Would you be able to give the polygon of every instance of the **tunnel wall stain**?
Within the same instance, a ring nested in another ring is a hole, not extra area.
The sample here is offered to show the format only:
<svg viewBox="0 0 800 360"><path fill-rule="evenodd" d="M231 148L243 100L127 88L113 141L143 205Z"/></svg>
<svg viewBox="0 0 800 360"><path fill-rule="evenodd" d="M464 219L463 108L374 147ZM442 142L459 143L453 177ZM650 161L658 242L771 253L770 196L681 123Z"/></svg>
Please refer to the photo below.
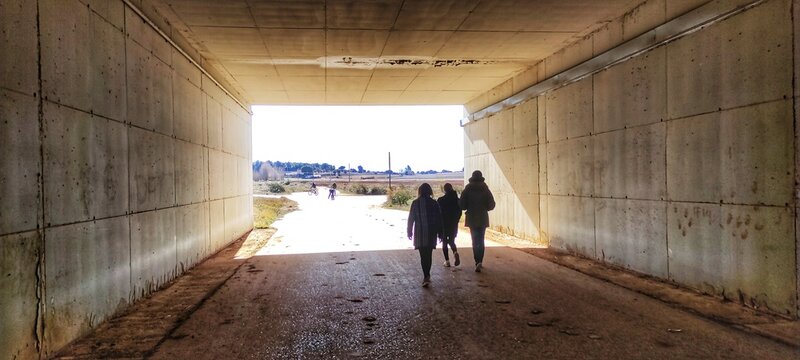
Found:
<svg viewBox="0 0 800 360"><path fill-rule="evenodd" d="M708 26L579 81L551 91L506 110L465 126L465 175L476 169L483 169L490 187L499 194L497 209L490 216L496 229L546 242L551 246L653 276L763 310L798 318L798 269L797 163L796 89L795 76L797 29L797 3L789 0L769 0L723 21ZM668 2L651 0L600 30L467 104L473 112L526 88L682 14ZM530 158L518 154L523 151L536 154Z"/></svg>
<svg viewBox="0 0 800 360"><path fill-rule="evenodd" d="M121 1L42 0L38 1L0 0L0 146L0 320L0 359L46 357L142 297L146 296L252 228L250 151L251 115Z"/></svg>

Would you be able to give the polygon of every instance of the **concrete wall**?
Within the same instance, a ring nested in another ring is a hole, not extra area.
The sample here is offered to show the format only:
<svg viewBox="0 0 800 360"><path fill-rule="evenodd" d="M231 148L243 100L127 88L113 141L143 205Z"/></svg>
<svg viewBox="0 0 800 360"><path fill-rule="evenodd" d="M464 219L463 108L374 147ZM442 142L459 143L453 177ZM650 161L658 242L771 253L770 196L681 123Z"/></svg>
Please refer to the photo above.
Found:
<svg viewBox="0 0 800 360"><path fill-rule="evenodd" d="M665 279L721 297L792 317L798 317L798 274L797 189L795 183L799 167L795 105L798 94L793 79L799 55L791 50L799 35L791 13L800 6L790 0L771 0L576 82L548 92L515 107L465 126L465 170L481 169L499 200L490 220L500 230L548 242L550 246ZM472 112L525 88L521 85L543 80L696 7L700 1L675 10L676 1L649 1L602 30L578 41L572 46L467 105Z"/></svg>
<svg viewBox="0 0 800 360"><path fill-rule="evenodd" d="M97 1L59 0L23 1L0 0L0 107L0 320L0 359L45 357L143 296L148 294L251 229L250 115L119 0Z"/></svg>

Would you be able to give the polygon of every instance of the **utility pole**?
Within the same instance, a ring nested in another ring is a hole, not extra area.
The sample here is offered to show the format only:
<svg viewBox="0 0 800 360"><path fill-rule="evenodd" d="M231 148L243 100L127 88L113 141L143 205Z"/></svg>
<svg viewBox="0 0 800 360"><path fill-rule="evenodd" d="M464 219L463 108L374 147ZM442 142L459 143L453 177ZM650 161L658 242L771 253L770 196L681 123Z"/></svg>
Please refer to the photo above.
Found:
<svg viewBox="0 0 800 360"><path fill-rule="evenodd" d="M352 170L349 162L348 164L347 172L348 174L348 183L350 183L351 179L351 170Z"/></svg>
<svg viewBox="0 0 800 360"><path fill-rule="evenodd" d="M392 189L391 184L391 176L392 172L391 167L391 152L389 152L388 155L389 173L389 191L391 192Z"/></svg>

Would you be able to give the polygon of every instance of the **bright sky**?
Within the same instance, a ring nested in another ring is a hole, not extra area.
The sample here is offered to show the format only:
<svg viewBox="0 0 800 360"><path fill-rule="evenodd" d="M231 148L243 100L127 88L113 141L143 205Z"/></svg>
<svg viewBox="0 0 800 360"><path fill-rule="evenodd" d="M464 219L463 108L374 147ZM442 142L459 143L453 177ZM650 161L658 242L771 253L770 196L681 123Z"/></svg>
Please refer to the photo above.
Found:
<svg viewBox="0 0 800 360"><path fill-rule="evenodd" d="M388 169L387 152L392 151L392 169L399 170L409 164L414 171L445 169L455 171L463 169L463 131L458 122L463 116L463 106L454 106L253 106L253 160L262 160L322 163L355 168L360 165L369 170L384 170Z"/></svg>

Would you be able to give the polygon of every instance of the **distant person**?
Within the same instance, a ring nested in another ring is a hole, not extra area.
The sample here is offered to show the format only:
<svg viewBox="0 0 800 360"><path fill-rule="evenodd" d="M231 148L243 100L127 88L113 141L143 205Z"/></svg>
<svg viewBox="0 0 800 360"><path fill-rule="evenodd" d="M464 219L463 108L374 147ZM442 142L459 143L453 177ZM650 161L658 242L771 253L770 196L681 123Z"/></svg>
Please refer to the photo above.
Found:
<svg viewBox="0 0 800 360"><path fill-rule="evenodd" d="M483 177L481 171L477 170L472 173L466 186L463 191L459 202L461 209L466 210L466 226L470 228L475 264L475 272L481 272L485 249L485 232L489 224L488 212L494 209L496 204L492 194L485 182Z"/></svg>
<svg viewBox="0 0 800 360"><path fill-rule="evenodd" d="M422 286L427 288L430 284L430 271L432 263L432 254L437 242L437 237L441 237L443 232L442 223L442 215L438 203L432 198L433 194L431 186L424 182L418 189L418 198L412 202L408 218L407 233L409 240L413 240L414 248L419 251L424 278Z"/></svg>
<svg viewBox="0 0 800 360"><path fill-rule="evenodd" d="M310 189L310 194L318 195L318 191L317 186L314 181L313 183L312 181Z"/></svg>
<svg viewBox="0 0 800 360"><path fill-rule="evenodd" d="M438 198L437 202L441 210L443 221L443 234L442 238L443 248L442 248L445 260L444 265L446 268L451 266L449 259L448 246L452 249L454 257L454 266L460 266L460 257L455 242L458 230L459 222L462 215L462 211L459 202L458 194L449 182L443 185L444 195Z"/></svg>
<svg viewBox="0 0 800 360"><path fill-rule="evenodd" d="M329 192L328 199L334 200L335 198L337 186L335 182L333 182L329 190Z"/></svg>

